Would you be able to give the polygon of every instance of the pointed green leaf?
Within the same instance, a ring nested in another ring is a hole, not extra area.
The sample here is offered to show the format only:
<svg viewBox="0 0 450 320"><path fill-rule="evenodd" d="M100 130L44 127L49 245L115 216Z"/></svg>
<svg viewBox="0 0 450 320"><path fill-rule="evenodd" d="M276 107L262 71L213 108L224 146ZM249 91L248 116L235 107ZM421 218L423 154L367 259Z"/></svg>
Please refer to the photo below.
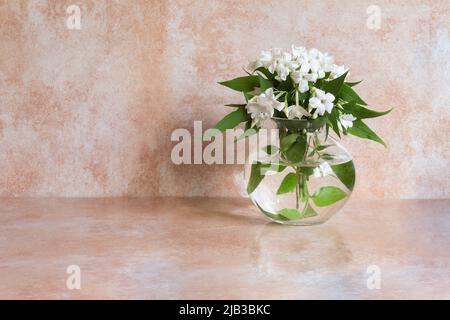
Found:
<svg viewBox="0 0 450 320"><path fill-rule="evenodd" d="M353 102L347 103L342 106L344 110L345 113L349 113L353 115L357 118L359 119L372 118L379 117L387 114L391 112L393 110L391 109L386 111L382 111L382 112L372 110L359 105L358 106L354 100Z"/></svg>
<svg viewBox="0 0 450 320"><path fill-rule="evenodd" d="M317 192L315 192L312 198L315 205L319 207L322 207L331 205L341 200L347 196L347 194L342 190L336 187L332 186L327 186L329 187L324 187L320 188Z"/></svg>
<svg viewBox="0 0 450 320"><path fill-rule="evenodd" d="M331 113L327 113L326 116L328 119L330 123L330 126L340 139L340 129L338 125L339 112L337 108L333 108L332 112Z"/></svg>
<svg viewBox="0 0 450 320"><path fill-rule="evenodd" d="M280 185L277 191L277 195L279 195L287 193L294 191L298 183L298 176L294 173L288 173L283 180Z"/></svg>
<svg viewBox="0 0 450 320"><path fill-rule="evenodd" d="M323 91L333 94L337 98L339 94L344 83L344 81L348 73L348 71L344 73L344 74L337 78L330 81L323 81L322 86L321 85Z"/></svg>
<svg viewBox="0 0 450 320"><path fill-rule="evenodd" d="M255 70L256 71L261 72L267 79L273 81L275 77L275 75L271 73L270 72L269 70L263 67L261 67Z"/></svg>
<svg viewBox="0 0 450 320"><path fill-rule="evenodd" d="M280 215L290 220L295 220L301 218L302 214L301 212L295 209L288 209L286 208L276 212Z"/></svg>
<svg viewBox="0 0 450 320"><path fill-rule="evenodd" d="M355 183L355 170L353 161L349 161L344 163L333 165L331 167L333 171L339 179L350 191L353 190Z"/></svg>
<svg viewBox="0 0 450 320"><path fill-rule="evenodd" d="M386 147L387 147L384 141L375 133L361 120L356 120L353 122L353 126L347 129L347 132L355 136L375 141L380 143Z"/></svg>
<svg viewBox="0 0 450 320"><path fill-rule="evenodd" d="M255 87L259 87L259 77L257 76L243 76L245 77L241 77L230 80L228 81L220 82L218 83L222 85L237 91L243 92L247 92L252 91Z"/></svg>
<svg viewBox="0 0 450 320"><path fill-rule="evenodd" d="M264 176L261 171L261 169L262 163L258 162L252 164L250 177L247 186L247 193L250 194L256 189L262 180L263 180Z"/></svg>
<svg viewBox="0 0 450 320"><path fill-rule="evenodd" d="M214 129L216 129L220 131L220 132L224 132L225 130L234 128L237 126L241 123L249 120L250 119L250 115L249 115L244 107L239 107L237 110L227 115L215 125ZM207 130L204 135L203 138L205 140L209 139L210 137L214 136L216 130Z"/></svg>
<svg viewBox="0 0 450 320"><path fill-rule="evenodd" d="M363 81L361 79L360 81L354 82L346 82L344 83L351 87L353 87L357 85Z"/></svg>
<svg viewBox="0 0 450 320"><path fill-rule="evenodd" d="M348 102L352 102L353 101L361 105L367 105L367 103L363 100L360 97L352 88L352 87L346 84L343 84L342 87L340 94L340 98Z"/></svg>
<svg viewBox="0 0 450 320"><path fill-rule="evenodd" d="M241 107L245 108L246 106L246 104L226 104L225 106L229 107L238 108L243 108Z"/></svg>
<svg viewBox="0 0 450 320"><path fill-rule="evenodd" d="M244 130L246 131L250 129L251 127L252 129L252 121L250 118L245 124Z"/></svg>
<svg viewBox="0 0 450 320"><path fill-rule="evenodd" d="M262 91L264 91L268 89L273 87L273 82L269 80L265 79L261 76L259 74L259 84Z"/></svg>

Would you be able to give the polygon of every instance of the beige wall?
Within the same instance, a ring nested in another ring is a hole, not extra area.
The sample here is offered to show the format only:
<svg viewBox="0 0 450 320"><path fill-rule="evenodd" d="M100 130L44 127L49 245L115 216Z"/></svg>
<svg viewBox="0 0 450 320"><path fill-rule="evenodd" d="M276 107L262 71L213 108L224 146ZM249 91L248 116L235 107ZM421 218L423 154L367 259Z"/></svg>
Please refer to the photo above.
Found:
<svg viewBox="0 0 450 320"><path fill-rule="evenodd" d="M358 172L356 198L446 198L450 193L449 147L450 115L450 4L449 0L395 1L206 1L21 0L0 0L0 196L111 196L186 195L231 196L240 195L236 182L241 166L173 166L170 160L170 134L176 127L192 128L192 121L204 119L210 126L228 110L220 104L241 101L239 97L214 82L241 75L243 66L261 50L274 46L289 47L292 43L331 52L339 62L350 66L353 80L365 79L358 89L373 107L395 106L395 110L390 116L370 121L370 125L389 143L389 150L375 143L349 138L343 142L354 156ZM74 3L82 7L82 30L72 31L65 27L65 8ZM379 5L382 11L381 30L366 28L366 9L371 3Z"/></svg>

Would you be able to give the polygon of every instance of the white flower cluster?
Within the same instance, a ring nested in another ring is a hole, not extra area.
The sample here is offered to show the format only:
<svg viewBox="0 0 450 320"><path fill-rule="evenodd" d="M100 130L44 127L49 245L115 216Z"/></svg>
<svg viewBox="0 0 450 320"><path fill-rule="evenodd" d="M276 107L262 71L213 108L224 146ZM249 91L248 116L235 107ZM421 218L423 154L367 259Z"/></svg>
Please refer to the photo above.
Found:
<svg viewBox="0 0 450 320"><path fill-rule="evenodd" d="M303 47L292 46L291 52L285 52L278 48L266 51L262 51L259 58L250 64L249 69L253 72L262 67L266 69L275 76L275 80L284 81L290 77L295 85L296 89L296 94L310 92L307 108L298 104L298 98L296 104L290 106L278 101L279 96L278 92L274 92L273 88L268 89L263 93L250 99L246 107L253 121L253 125L257 126L261 126L263 122L273 116L274 110L283 111L288 119L292 119L305 117L314 119L325 114L325 112L331 113L334 106L335 95L319 89L314 86L315 82L320 79L331 80L340 76L347 71L347 67L334 64L334 58L326 53L323 53L316 49L312 49L308 50ZM347 115L342 115L341 120L342 127L346 128L351 127L353 119Z"/></svg>
<svg viewBox="0 0 450 320"><path fill-rule="evenodd" d="M250 64L249 69L253 72L259 68L264 67L272 73L276 75L276 79L280 81L285 81L289 75L294 82L299 85L299 90L301 93L309 91L308 82L314 82L325 77L329 72L329 79L334 79L345 73L347 67L334 64L334 59L333 57L314 48L308 50L303 47L292 46L291 52L286 52L279 48L275 48L267 51L262 51L259 58Z"/></svg>

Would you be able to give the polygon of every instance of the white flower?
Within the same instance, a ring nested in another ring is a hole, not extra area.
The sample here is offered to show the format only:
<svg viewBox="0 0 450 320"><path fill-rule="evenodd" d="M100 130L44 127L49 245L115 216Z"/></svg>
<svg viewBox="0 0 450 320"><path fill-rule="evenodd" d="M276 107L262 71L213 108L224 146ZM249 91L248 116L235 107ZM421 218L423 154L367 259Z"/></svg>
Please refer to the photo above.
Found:
<svg viewBox="0 0 450 320"><path fill-rule="evenodd" d="M273 109L280 111L284 108L284 102L279 102L275 96L273 92L273 88L268 88L264 93L260 94L257 98L258 103L270 105Z"/></svg>
<svg viewBox="0 0 450 320"><path fill-rule="evenodd" d="M298 61L292 60L292 56L290 53L284 52L282 54L278 56L274 63L276 64L275 71L276 69L277 74L276 79L280 81L283 81L287 79L287 77L290 73L292 71L299 67Z"/></svg>
<svg viewBox="0 0 450 320"><path fill-rule="evenodd" d="M334 60L333 56L328 55L328 53L324 53L321 57L320 61L321 67L324 72L331 72L334 65Z"/></svg>
<svg viewBox="0 0 450 320"><path fill-rule="evenodd" d="M277 100L273 92L273 88L269 88L263 93L251 99L247 105L246 108L248 112L253 120L253 124L259 127L263 124L263 122L273 116L275 109L281 111L284 107L284 103Z"/></svg>
<svg viewBox="0 0 450 320"><path fill-rule="evenodd" d="M299 52L297 59L300 65L300 71L304 73L310 73L310 79L307 81L315 81L325 77L325 72L322 66L323 64L323 59L324 55L318 50L313 48L308 51Z"/></svg>
<svg viewBox="0 0 450 320"><path fill-rule="evenodd" d="M302 116L309 117L311 116L311 113L310 113L303 108L303 107L295 105L292 105L287 108L286 116L287 114L288 119L292 119L296 118L301 119Z"/></svg>
<svg viewBox="0 0 450 320"><path fill-rule="evenodd" d="M347 70L347 68L343 65L338 65L332 64L330 72L332 73L330 75L330 79L334 79L339 77L344 74Z"/></svg>
<svg viewBox="0 0 450 320"><path fill-rule="evenodd" d="M303 47L299 47L292 45L291 49L292 55L294 59L298 59L300 56L302 54L306 52L306 49Z"/></svg>
<svg viewBox="0 0 450 320"><path fill-rule="evenodd" d="M277 56L281 54L281 49L277 48L275 48L268 51L262 51L258 59L250 63L249 67L250 71L254 72L257 68L264 67L268 69L273 73L276 66L275 64L274 66L274 60L275 60Z"/></svg>
<svg viewBox="0 0 450 320"><path fill-rule="evenodd" d="M260 67L264 67L269 70L269 72L277 74L276 78L280 81L286 80L291 71L292 71L299 67L298 61L292 59L292 55L288 52L284 52L279 48L274 48L268 51L262 51L258 59L249 65L249 69L253 72Z"/></svg>
<svg viewBox="0 0 450 320"><path fill-rule="evenodd" d="M328 163L329 162L322 162L318 167L314 168L313 173L316 178L324 177L333 173L332 169Z"/></svg>
<svg viewBox="0 0 450 320"><path fill-rule="evenodd" d="M305 79L310 82L316 82L319 77L319 75L320 74L312 72L314 73L310 73L305 75Z"/></svg>
<svg viewBox="0 0 450 320"><path fill-rule="evenodd" d="M309 90L308 79L305 77L308 75L300 71L295 71L291 73L291 77L294 83L298 84L298 88L301 93L307 92Z"/></svg>
<svg viewBox="0 0 450 320"><path fill-rule="evenodd" d="M275 77L277 80L282 81L286 80L288 75L289 75L290 71L288 67L285 64L281 63L277 63L276 70L277 76Z"/></svg>
<svg viewBox="0 0 450 320"><path fill-rule="evenodd" d="M353 126L353 120L354 122L357 118L355 117L351 114L341 114L339 120L343 128L347 129Z"/></svg>
<svg viewBox="0 0 450 320"><path fill-rule="evenodd" d="M262 66L269 67L272 63L275 57L280 54L281 50L282 49L276 48L273 49L269 51L262 51L260 55L259 60L262 65Z"/></svg>
<svg viewBox="0 0 450 320"><path fill-rule="evenodd" d="M311 109L315 109L314 115L318 115L323 116L326 110L329 114L331 112L334 106L333 102L335 99L334 95L330 93L326 93L320 89L314 88L313 95L314 96L309 99L309 106L310 110L308 111L311 111Z"/></svg>

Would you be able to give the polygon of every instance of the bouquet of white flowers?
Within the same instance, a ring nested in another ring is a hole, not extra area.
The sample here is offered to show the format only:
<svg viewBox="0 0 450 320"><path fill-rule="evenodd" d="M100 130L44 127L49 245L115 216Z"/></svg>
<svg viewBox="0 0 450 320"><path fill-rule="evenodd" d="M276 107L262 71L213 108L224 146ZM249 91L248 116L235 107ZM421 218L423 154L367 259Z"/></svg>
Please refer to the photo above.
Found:
<svg viewBox="0 0 450 320"><path fill-rule="evenodd" d="M333 57L316 49L308 49L293 46L289 52L277 48L261 52L259 58L250 63L247 71L248 75L219 83L229 88L243 93L246 103L227 105L237 109L221 119L215 128L222 131L236 127L241 123L245 123L246 130L256 132L268 121L275 121L281 129L279 135L280 141L279 146L270 146L264 147L271 160L253 159L249 170L247 190L255 203L267 216L278 222L300 224L310 224L322 222L329 216L330 210L321 215L318 208L337 205L350 194L354 184L354 167L350 156L336 141L329 137L330 130L340 137L349 134L378 142L385 145L384 141L364 123L363 119L383 116L391 111L378 112L367 108L367 103L352 89L360 82L347 82L348 69L344 66L335 64ZM273 197L266 191L271 188L261 186L264 177L267 182L280 185ZM273 163L275 157L278 163L275 169L267 170L268 163ZM325 177L338 179L340 185L327 182ZM310 184L319 189L311 194L308 188ZM321 179L321 183L313 183L312 178ZM273 171L269 179L265 178L268 171ZM281 173L287 171L277 178L275 172ZM280 203L288 207L280 209ZM287 197L290 192L295 195Z"/></svg>

